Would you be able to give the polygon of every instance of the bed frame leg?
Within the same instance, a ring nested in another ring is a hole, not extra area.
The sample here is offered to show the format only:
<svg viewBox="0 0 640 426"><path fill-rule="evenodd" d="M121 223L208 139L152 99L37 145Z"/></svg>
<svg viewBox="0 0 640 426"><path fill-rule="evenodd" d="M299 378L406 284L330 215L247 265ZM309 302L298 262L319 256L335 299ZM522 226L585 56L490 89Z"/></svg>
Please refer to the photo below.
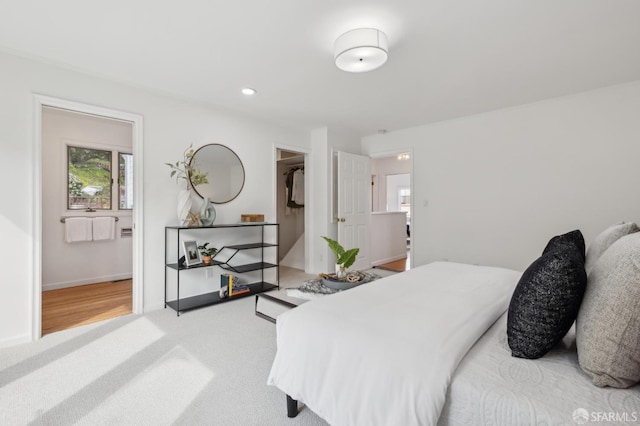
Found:
<svg viewBox="0 0 640 426"><path fill-rule="evenodd" d="M297 400L291 398L287 393L286 397L287 403L287 415L289 418L293 418L297 416L298 412L298 405Z"/></svg>

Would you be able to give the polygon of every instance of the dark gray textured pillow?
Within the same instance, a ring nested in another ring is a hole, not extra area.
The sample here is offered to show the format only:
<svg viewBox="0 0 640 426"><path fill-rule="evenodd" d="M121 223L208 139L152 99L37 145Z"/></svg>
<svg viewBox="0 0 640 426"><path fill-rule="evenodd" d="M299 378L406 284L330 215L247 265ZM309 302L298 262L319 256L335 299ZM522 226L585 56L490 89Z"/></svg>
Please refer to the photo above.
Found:
<svg viewBox="0 0 640 426"><path fill-rule="evenodd" d="M583 259L577 246L573 244L559 244L554 248L550 248L526 269L517 285L512 297L508 310L507 331L508 343L514 357L533 359L543 356L564 337L572 325L578 313L587 282Z"/></svg>
<svg viewBox="0 0 640 426"><path fill-rule="evenodd" d="M623 222L618 224L610 226L597 236L594 239L587 250L585 262L585 268L588 274L591 272L596 262L605 251L617 240L626 235L640 231L640 229L635 223L631 222L627 223Z"/></svg>
<svg viewBox="0 0 640 426"><path fill-rule="evenodd" d="M585 243L584 238L580 230L575 230L564 234L553 237L548 243L544 250L543 249L543 254L555 249L564 244L573 244L577 249L579 254L583 261L585 260Z"/></svg>
<svg viewBox="0 0 640 426"><path fill-rule="evenodd" d="M620 388L626 388L640 382L640 233L633 233L617 240L604 252L594 266L589 276L587 290L577 319L576 332L576 339L579 363L582 369L590 375L595 386L608 386Z"/></svg>

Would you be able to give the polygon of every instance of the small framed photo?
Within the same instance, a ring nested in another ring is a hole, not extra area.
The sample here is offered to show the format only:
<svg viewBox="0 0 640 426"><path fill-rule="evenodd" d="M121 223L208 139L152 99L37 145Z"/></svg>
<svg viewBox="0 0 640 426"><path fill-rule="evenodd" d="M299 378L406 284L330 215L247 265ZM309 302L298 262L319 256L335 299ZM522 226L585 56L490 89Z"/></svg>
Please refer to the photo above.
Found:
<svg viewBox="0 0 640 426"><path fill-rule="evenodd" d="M202 263L201 255L197 247L197 241L183 241L183 246L185 261L187 267Z"/></svg>

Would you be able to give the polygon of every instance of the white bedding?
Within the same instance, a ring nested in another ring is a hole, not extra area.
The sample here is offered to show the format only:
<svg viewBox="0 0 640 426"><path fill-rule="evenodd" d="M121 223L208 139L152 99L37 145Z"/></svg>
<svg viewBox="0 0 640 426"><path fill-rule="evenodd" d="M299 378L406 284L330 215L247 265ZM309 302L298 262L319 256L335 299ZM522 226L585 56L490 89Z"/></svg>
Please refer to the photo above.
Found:
<svg viewBox="0 0 640 426"><path fill-rule="evenodd" d="M521 273L506 269L441 262L437 262L395 275L303 305L279 316L277 324L277 352L268 381L295 399L305 403L309 408L333 425L432 425L436 423L444 402L451 375L468 350L507 308L512 293Z"/></svg>
<svg viewBox="0 0 640 426"><path fill-rule="evenodd" d="M581 408L587 411L590 422L606 424L640 424L640 385L629 389L599 388L593 385L590 379L579 367L575 343L575 332L572 328L562 342L542 358L535 360L528 360L511 357L507 342L506 327L507 316L505 313L488 332L478 341L461 362L452 378L439 426L510 425L566 425L579 424L573 420L574 412Z"/></svg>

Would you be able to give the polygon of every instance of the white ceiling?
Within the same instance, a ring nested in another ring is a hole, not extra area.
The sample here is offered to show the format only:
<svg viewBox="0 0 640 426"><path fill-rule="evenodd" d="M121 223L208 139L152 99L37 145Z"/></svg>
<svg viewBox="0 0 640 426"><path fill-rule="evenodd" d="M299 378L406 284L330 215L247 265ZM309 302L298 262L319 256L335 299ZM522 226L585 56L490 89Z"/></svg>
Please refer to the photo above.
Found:
<svg viewBox="0 0 640 426"><path fill-rule="evenodd" d="M50 61L77 70L291 126L307 128L326 126L352 130L363 136L381 129L394 130L640 79L640 0L305 0L113 0L105 1L69 0L0 0L0 49ZM333 63L333 42L342 32L359 27L376 27L387 33L390 45L389 61L381 68L369 73L351 74L338 70ZM259 90L251 99L239 93L245 85Z"/></svg>

